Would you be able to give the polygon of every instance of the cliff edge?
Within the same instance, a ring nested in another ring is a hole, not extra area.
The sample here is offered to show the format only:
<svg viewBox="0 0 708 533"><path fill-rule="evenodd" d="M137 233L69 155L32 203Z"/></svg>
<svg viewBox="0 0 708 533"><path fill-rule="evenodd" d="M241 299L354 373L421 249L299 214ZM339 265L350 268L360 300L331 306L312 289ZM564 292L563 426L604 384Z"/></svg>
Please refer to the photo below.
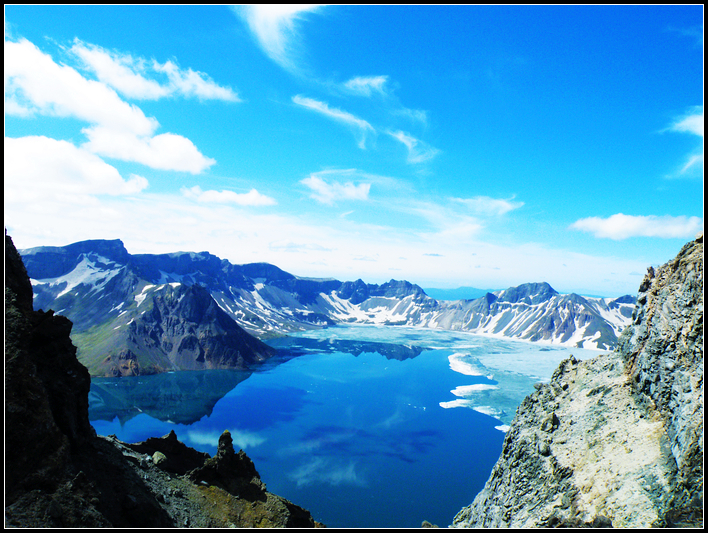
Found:
<svg viewBox="0 0 708 533"><path fill-rule="evenodd" d="M454 518L453 527L703 527L703 238L702 234L684 246L676 257L655 271L651 267L641 284L631 326L623 331L615 351L581 362L571 357L561 363L548 384L542 384L520 405L503 444L502 453L481 493Z"/></svg>
<svg viewBox="0 0 708 533"><path fill-rule="evenodd" d="M5 527L120 527L125 528L206 527L314 527L318 525L307 511L278 496L268 493L253 464L243 451L236 453L228 430L221 435L216 456L212 458L181 443L174 434L136 444L126 444L114 438L97 436L88 419L89 372L76 360L76 350L69 337L73 325L66 317L32 309L32 287L21 259L10 238L6 235L5 264Z"/></svg>

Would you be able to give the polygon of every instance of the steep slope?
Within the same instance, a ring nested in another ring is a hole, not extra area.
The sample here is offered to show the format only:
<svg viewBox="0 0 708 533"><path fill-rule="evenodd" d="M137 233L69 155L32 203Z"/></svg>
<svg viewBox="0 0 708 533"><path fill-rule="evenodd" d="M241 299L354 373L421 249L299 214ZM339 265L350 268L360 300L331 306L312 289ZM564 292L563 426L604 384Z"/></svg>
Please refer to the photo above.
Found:
<svg viewBox="0 0 708 533"><path fill-rule="evenodd" d="M154 292L176 284L205 287L222 310L247 331L261 338L277 336L290 332L345 323L415 326L455 330L595 349L613 349L621 331L630 321L635 298L628 296L614 299L586 298L574 294L560 295L546 283L531 283L485 295L475 300L441 301L430 298L421 288L406 281L392 280L381 285L366 284L361 280L346 282L299 278L267 263L234 265L206 252L151 255L129 255L120 241L88 241L61 248L38 248L22 251L36 294L36 307L60 309L75 321L75 333L82 334L93 326L112 324L110 328L122 328L130 319L138 320L134 313L144 299ZM83 361L85 343L76 336Z"/></svg>
<svg viewBox="0 0 708 533"><path fill-rule="evenodd" d="M92 375L117 376L148 374L179 370L230 369L243 369L276 355L275 350L246 332L216 304L206 289L198 285L186 285L176 283L157 286L145 286L139 295L114 318L74 336L74 340L79 348L79 358L89 369Z"/></svg>
<svg viewBox="0 0 708 533"><path fill-rule="evenodd" d="M32 309L32 291L24 266L10 238L6 235L5 266L5 527L85 527L154 528L194 526L204 527L311 527L317 525L307 511L267 491L251 460L243 452L235 453L228 431L221 436L217 455L213 458L186 447L173 433L163 438L133 445L97 436L88 421L89 373L76 359L76 350L69 337L71 322L64 317Z"/></svg>
<svg viewBox="0 0 708 533"><path fill-rule="evenodd" d="M622 334L616 351L580 363L572 357L560 364L548 385L541 385L519 407L504 442L502 453L486 484L470 506L460 511L454 520L454 527L506 527L603 526L625 527L702 526L703 457L703 235L685 246L675 258L655 272L651 268L641 285L632 324Z"/></svg>

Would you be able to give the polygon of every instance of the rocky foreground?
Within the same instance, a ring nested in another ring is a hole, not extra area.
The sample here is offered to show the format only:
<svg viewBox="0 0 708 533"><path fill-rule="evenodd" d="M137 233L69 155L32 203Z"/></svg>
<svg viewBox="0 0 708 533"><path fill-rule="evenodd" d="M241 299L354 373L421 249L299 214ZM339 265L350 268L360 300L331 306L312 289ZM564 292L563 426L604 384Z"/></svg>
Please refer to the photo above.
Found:
<svg viewBox="0 0 708 533"><path fill-rule="evenodd" d="M31 285L21 259L10 238L6 234L5 349L5 527L318 527L308 511L267 491L253 464L243 451L235 453L229 432L221 435L216 456L212 458L180 443L174 434L136 444L123 443L114 438L98 437L88 421L89 372L76 360L76 350L69 337L72 325L68 319L51 312L33 311Z"/></svg>
<svg viewBox="0 0 708 533"><path fill-rule="evenodd" d="M524 399L506 436L501 455L481 493L454 518L453 527L703 527L703 239L702 234L683 248L676 258L655 271L651 268L641 284L632 324L625 329L614 352L581 362L572 357L562 362L549 383L537 386L537 391Z"/></svg>

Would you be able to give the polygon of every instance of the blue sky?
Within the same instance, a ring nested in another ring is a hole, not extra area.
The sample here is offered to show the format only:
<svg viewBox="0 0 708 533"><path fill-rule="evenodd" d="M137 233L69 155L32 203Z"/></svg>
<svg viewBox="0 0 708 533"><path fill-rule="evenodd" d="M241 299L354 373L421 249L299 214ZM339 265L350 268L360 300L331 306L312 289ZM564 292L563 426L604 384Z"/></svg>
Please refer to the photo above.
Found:
<svg viewBox="0 0 708 533"><path fill-rule="evenodd" d="M131 254L205 250L235 263L270 262L296 275L378 283L402 278L426 287L504 288L527 282L547 281L559 291L610 296L635 293L647 267L669 261L703 226L703 6L268 6L264 7L24 6L5 6L5 226L19 248L66 244L86 239L122 239Z"/></svg>

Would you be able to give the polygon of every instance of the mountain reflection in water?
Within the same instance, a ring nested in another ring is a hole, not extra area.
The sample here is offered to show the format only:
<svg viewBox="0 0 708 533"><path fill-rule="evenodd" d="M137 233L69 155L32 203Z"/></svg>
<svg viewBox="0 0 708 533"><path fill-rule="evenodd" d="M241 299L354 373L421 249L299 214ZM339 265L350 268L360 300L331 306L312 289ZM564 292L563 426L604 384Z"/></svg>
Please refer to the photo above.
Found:
<svg viewBox="0 0 708 533"><path fill-rule="evenodd" d="M112 421L117 417L121 424L142 413L161 421L189 425L211 414L216 403L255 371L266 371L292 358L314 352L325 353L341 352L358 356L364 353L378 353L387 359L402 360L415 358L426 348L389 343L333 339L287 338L271 339L268 344L278 349L278 355L252 370L214 370L171 372L154 375L116 378L92 378L89 399L89 415L91 421L102 420Z"/></svg>
<svg viewBox="0 0 708 533"><path fill-rule="evenodd" d="M89 417L91 421L119 419L122 424L143 412L158 420L189 425L212 413L214 405L230 391L251 375L252 371L236 370L205 370L164 373L155 375L112 378L92 378L89 396Z"/></svg>

